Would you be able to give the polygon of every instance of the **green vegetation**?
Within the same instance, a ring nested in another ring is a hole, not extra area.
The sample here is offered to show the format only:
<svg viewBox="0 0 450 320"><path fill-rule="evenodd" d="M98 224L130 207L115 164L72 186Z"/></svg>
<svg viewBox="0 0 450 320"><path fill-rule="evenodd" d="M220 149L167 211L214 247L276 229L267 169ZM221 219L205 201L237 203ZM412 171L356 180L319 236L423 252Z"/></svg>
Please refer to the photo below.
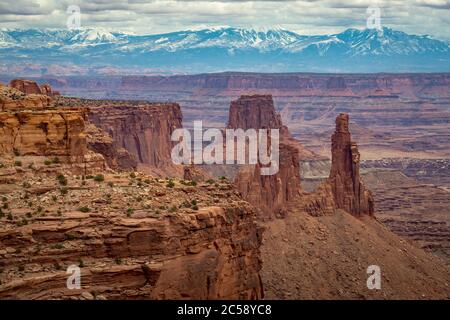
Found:
<svg viewBox="0 0 450 320"><path fill-rule="evenodd" d="M59 174L57 177L57 179L60 185L65 186L66 186L68 182L66 178L63 174Z"/></svg>
<svg viewBox="0 0 450 320"><path fill-rule="evenodd" d="M14 163L14 167L15 166L21 167L22 166L22 162L18 160L17 159Z"/></svg>
<svg viewBox="0 0 450 320"><path fill-rule="evenodd" d="M174 184L173 180L169 180L169 181L166 186L169 188L173 188L175 186L175 182Z"/></svg>
<svg viewBox="0 0 450 320"><path fill-rule="evenodd" d="M91 209L85 206L81 207L78 209L78 210L82 212L86 213L91 211Z"/></svg>
<svg viewBox="0 0 450 320"><path fill-rule="evenodd" d="M94 181L99 182L103 182L104 180L104 175L102 174L98 174L94 177Z"/></svg>

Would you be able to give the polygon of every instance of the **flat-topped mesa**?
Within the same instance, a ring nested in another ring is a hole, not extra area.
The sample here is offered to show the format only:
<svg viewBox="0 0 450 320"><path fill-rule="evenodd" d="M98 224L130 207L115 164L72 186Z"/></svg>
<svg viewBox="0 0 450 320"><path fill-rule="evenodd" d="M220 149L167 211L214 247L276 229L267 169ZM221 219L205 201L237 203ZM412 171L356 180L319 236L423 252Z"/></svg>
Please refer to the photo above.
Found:
<svg viewBox="0 0 450 320"><path fill-rule="evenodd" d="M20 91L28 95L33 94L43 95L50 96L50 97L59 95L59 91L53 91L50 85L48 84L44 84L40 86L35 81L22 79L15 79L10 81L9 86L10 87Z"/></svg>
<svg viewBox="0 0 450 320"><path fill-rule="evenodd" d="M290 133L286 126L283 126L280 114L275 111L272 95L242 95L239 99L232 101L229 110L229 120L227 126L230 129L237 129L239 128L244 130L251 129L280 129L280 137L290 137Z"/></svg>
<svg viewBox="0 0 450 320"><path fill-rule="evenodd" d="M9 85L10 87L18 90L26 94L42 94L41 88L39 86L35 81L30 80L18 79L13 79L15 80L11 80Z"/></svg>
<svg viewBox="0 0 450 320"><path fill-rule="evenodd" d="M374 201L371 192L365 188L361 180L359 172L360 158L360 154L356 143L351 141L351 135L349 131L349 114L340 114L336 119L336 129L331 138L332 142L332 162L330 174L328 181L331 185L334 198L335 204L338 209L342 209L354 215L359 216L364 214L373 215L374 209Z"/></svg>

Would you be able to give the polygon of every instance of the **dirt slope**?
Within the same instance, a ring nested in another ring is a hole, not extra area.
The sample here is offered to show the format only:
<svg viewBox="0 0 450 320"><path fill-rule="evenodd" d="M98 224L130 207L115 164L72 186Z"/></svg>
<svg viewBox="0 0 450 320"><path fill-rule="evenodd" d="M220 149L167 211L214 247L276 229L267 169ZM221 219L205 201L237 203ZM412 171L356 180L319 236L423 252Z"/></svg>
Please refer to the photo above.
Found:
<svg viewBox="0 0 450 320"><path fill-rule="evenodd" d="M312 217L297 210L294 202L289 211L289 216L283 220L276 220L266 224L267 229L264 233L262 252L263 265L262 276L266 299L434 299L450 299L450 269L439 259L427 253L388 231L386 227L373 218L365 217L358 219L340 210L333 216ZM366 283L369 276L366 272L369 265L378 265L381 269L381 290L368 290Z"/></svg>

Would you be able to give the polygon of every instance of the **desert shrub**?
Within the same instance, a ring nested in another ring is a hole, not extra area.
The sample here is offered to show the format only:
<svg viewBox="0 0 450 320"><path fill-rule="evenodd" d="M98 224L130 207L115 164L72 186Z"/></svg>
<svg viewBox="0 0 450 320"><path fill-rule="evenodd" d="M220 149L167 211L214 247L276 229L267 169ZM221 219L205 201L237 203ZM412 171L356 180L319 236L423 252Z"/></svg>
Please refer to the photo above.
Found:
<svg viewBox="0 0 450 320"><path fill-rule="evenodd" d="M166 186L169 188L173 188L175 185L175 183L171 180L170 179Z"/></svg>
<svg viewBox="0 0 450 320"><path fill-rule="evenodd" d="M136 174L133 172L131 172L129 176L131 176L129 177L133 179L136 178Z"/></svg>
<svg viewBox="0 0 450 320"><path fill-rule="evenodd" d="M59 164L60 163L60 159L58 157L54 157L52 160L53 163L55 164Z"/></svg>
<svg viewBox="0 0 450 320"><path fill-rule="evenodd" d="M84 207L80 207L78 210L82 212L86 213L91 211L89 207L83 206Z"/></svg>
<svg viewBox="0 0 450 320"><path fill-rule="evenodd" d="M68 188L62 188L60 189L61 195L67 195L68 193Z"/></svg>
<svg viewBox="0 0 450 320"><path fill-rule="evenodd" d="M104 180L104 175L102 174L98 174L94 177L94 181L99 182L103 182Z"/></svg>
<svg viewBox="0 0 450 320"><path fill-rule="evenodd" d="M14 167L15 166L21 167L22 166L22 162L20 160L16 160L14 163Z"/></svg>
<svg viewBox="0 0 450 320"><path fill-rule="evenodd" d="M51 161L47 159L47 160L44 161L44 164L47 165L47 166L52 164L52 162Z"/></svg>
<svg viewBox="0 0 450 320"><path fill-rule="evenodd" d="M109 183L108 181L108 186L110 187L114 187L114 183L110 181Z"/></svg>
<svg viewBox="0 0 450 320"><path fill-rule="evenodd" d="M206 182L206 183L210 184L214 184L212 183L216 182L212 179L208 179Z"/></svg>
<svg viewBox="0 0 450 320"><path fill-rule="evenodd" d="M60 185L65 186L67 185L67 181L66 177L62 174L59 174L57 177L57 179Z"/></svg>
<svg viewBox="0 0 450 320"><path fill-rule="evenodd" d="M192 208L192 209L197 211L198 209L199 211L199 207L196 205L195 204Z"/></svg>

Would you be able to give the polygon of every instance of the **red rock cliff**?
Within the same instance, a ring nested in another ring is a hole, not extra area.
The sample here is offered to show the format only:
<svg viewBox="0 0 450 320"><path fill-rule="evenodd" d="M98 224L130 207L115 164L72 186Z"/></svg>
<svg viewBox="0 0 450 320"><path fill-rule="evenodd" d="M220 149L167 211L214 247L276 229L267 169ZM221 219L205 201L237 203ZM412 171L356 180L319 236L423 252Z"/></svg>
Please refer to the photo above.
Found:
<svg viewBox="0 0 450 320"><path fill-rule="evenodd" d="M17 156L33 155L40 156L80 156L85 154L86 150L86 141L84 130L86 109L82 108L67 109L61 110L53 107L51 98L40 95L36 95L30 96L23 94L12 88L2 87L0 94L0 106L2 106L0 113L0 155L13 154Z"/></svg>
<svg viewBox="0 0 450 320"><path fill-rule="evenodd" d="M271 219L277 216L283 216L285 209L284 207L289 200L299 194L300 187L299 150L305 151L303 147L296 141L291 136L287 127L282 124L281 117L275 110L273 100L271 95L252 95L240 97L237 101L232 101L230 108L230 117L227 128L235 129L240 128L246 130L251 128L256 129L266 128L280 130L279 171L273 175L261 175L261 165L251 166L247 166L238 173L235 179L235 184L242 194L244 198L260 210L260 218L265 219Z"/></svg>
<svg viewBox="0 0 450 320"><path fill-rule="evenodd" d="M330 174L328 181L331 185L335 203L337 208L342 209L354 215L358 216L364 214L373 215L374 209L374 203L372 195L370 191L366 189L361 180L359 172L360 160L360 155L356 143L351 141L351 136L349 130L349 118L348 114L340 114L336 119L336 128L335 132L332 136L332 164Z"/></svg>
<svg viewBox="0 0 450 320"><path fill-rule="evenodd" d="M115 141L116 147L125 149L133 155L137 160L140 163L160 168L168 165L172 165L171 155L171 151L173 144L171 141L171 135L174 130L182 127L182 116L179 104L146 104L137 106L129 105L116 105L112 106L104 105L91 107L89 117L90 120L109 134Z"/></svg>
<svg viewBox="0 0 450 320"><path fill-rule="evenodd" d="M286 144L280 144L279 170L277 174L271 175L261 175L261 165L250 166L239 171L235 179L235 184L238 189L246 200L255 206L259 212L259 217L264 220L268 220L277 217L283 217L285 214L285 204L300 194L300 174L298 150L296 148Z"/></svg>

